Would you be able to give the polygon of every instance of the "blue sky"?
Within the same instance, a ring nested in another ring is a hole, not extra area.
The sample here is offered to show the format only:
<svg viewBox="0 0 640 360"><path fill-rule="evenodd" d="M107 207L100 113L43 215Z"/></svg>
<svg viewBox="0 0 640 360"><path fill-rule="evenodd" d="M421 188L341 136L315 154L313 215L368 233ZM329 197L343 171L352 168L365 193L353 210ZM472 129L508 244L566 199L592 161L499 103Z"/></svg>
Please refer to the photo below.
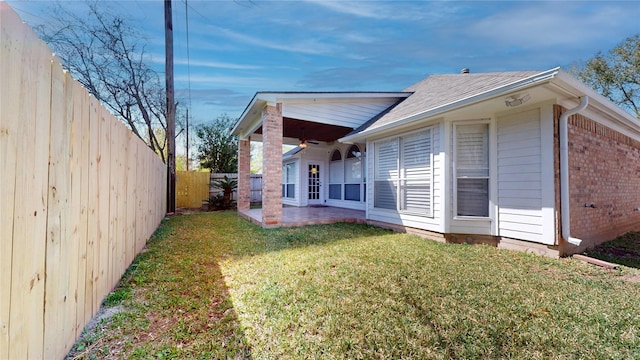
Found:
<svg viewBox="0 0 640 360"><path fill-rule="evenodd" d="M431 74L457 73L463 68L470 68L472 72L527 70L546 70L557 66L568 67L574 62L588 59L598 51L607 51L629 36L640 32L640 2L634 1L342 1L313 0L297 1L196 1L188 0L189 62L187 58L186 13L184 0L173 0L176 92L185 98L190 82L192 123L207 123L224 113L237 118L257 91L399 91ZM157 71L164 72L164 13L162 1L133 0L129 1L101 1L100 6L108 7L132 20L149 39L147 52ZM27 23L35 25L46 21L50 3L43 1L7 1ZM61 1L62 6L84 10L84 3L76 1Z"/></svg>

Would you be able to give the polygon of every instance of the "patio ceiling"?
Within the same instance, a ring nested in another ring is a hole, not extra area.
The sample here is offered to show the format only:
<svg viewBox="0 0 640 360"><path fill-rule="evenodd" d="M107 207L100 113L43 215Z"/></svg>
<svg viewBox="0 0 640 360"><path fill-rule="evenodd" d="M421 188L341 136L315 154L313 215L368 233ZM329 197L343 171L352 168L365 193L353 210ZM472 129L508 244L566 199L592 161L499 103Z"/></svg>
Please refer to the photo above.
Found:
<svg viewBox="0 0 640 360"><path fill-rule="evenodd" d="M283 138L313 140L325 142L333 142L354 130L349 127L340 126L320 123L284 117L283 120ZM258 134L262 134L262 127L260 127L254 132Z"/></svg>
<svg viewBox="0 0 640 360"><path fill-rule="evenodd" d="M353 130L396 103L401 99L408 97L411 93L407 92L257 92L245 109L232 130L232 134L245 138L257 135L251 139L258 142L262 135L262 113L266 105L273 106L282 104L283 125L284 129L283 134L284 139L290 143L301 138L330 142L338 140L348 134Z"/></svg>

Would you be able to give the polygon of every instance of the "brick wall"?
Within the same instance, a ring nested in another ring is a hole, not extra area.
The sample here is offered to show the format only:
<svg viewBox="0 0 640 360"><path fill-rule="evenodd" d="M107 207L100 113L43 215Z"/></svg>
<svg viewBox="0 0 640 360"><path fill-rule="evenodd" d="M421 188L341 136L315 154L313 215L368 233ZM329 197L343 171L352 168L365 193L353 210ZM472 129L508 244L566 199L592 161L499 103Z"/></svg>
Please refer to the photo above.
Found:
<svg viewBox="0 0 640 360"><path fill-rule="evenodd" d="M263 111L262 117L263 145L263 171L262 194L262 221L263 227L274 227L281 226L282 222L282 142L283 122L281 108L281 103L276 106L266 106Z"/></svg>
<svg viewBox="0 0 640 360"><path fill-rule="evenodd" d="M640 142L600 124L577 113L569 118L569 170L572 236L582 239L584 243L578 248L562 244L561 253L578 251L612 239L629 231L640 231L640 211L634 209L640 207ZM563 109L557 105L554 110L556 122ZM594 208L585 206L585 204L593 204Z"/></svg>
<svg viewBox="0 0 640 360"><path fill-rule="evenodd" d="M238 211L249 210L251 197L251 187L250 164L251 155L250 138L245 140L241 139L238 142L238 194L237 205Z"/></svg>

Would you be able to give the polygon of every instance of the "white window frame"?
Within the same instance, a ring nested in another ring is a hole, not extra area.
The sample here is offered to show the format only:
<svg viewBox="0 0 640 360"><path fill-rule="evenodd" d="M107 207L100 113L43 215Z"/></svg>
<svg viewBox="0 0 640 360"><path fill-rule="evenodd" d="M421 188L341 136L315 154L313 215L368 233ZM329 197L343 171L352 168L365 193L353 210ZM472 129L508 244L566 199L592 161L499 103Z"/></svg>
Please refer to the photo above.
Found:
<svg viewBox="0 0 640 360"><path fill-rule="evenodd" d="M453 202L452 206L454 219L475 220L484 220L491 219L491 215L492 211L491 207L492 201L492 182L491 178L492 170L492 139L492 124L490 119L484 119L480 120L462 121L453 123L452 166L453 178L453 182L452 186L453 190ZM457 150L458 146L457 131L457 126L479 125L483 124L487 126L487 138L488 176L481 176L467 177L465 178L478 179L487 179L487 212L488 216L458 215L458 181Z"/></svg>
<svg viewBox="0 0 640 360"><path fill-rule="evenodd" d="M375 206L375 196L370 200L372 203L372 208L378 211L391 211L403 214L407 214L433 218L434 216L434 132L435 126L431 126L420 129L377 140L373 142L373 157L374 161L373 165L373 192L375 195L376 189L376 182L381 181L390 181L397 185L395 187L396 193L396 209L379 208ZM403 209L403 188L402 184L409 180L415 180L415 178L409 178L405 177L405 169L403 168L404 152L402 148L401 139L422 132L428 132L428 136L430 144L429 155L429 176L425 181L429 187L429 199L428 210L424 212ZM377 169L377 160L376 158L378 146L382 142L396 141L398 149L398 155L396 159L396 177L391 179L387 178L384 179L378 178Z"/></svg>
<svg viewBox="0 0 640 360"><path fill-rule="evenodd" d="M346 201L355 202L363 202L363 169L363 155L364 153L361 148L362 145L354 144L349 146L345 152L344 158L342 159L343 163L343 192L342 199ZM349 182L347 179L349 172L348 166L353 162L359 162L360 167L358 177L357 176L358 182ZM355 200L347 199L347 185L359 185L359 199ZM360 158L352 154L349 154L349 152L353 146L357 147L360 153Z"/></svg>
<svg viewBox="0 0 640 360"><path fill-rule="evenodd" d="M329 156L327 169L328 171L328 177L327 198L330 200L339 201L343 200L344 196L344 157L342 151L338 148L331 150ZM338 185L340 188L340 198L330 198L330 190L332 185ZM333 161L332 158L333 154L337 151L340 155L340 160ZM339 182L334 182L332 178L337 176L340 179ZM340 171L335 171L337 167Z"/></svg>
<svg viewBox="0 0 640 360"><path fill-rule="evenodd" d="M297 199L296 193L299 186L297 182L297 161L290 161L282 164L282 168L283 166L283 171L282 184L285 190L282 199ZM288 178L287 167L289 165L293 165L293 182L287 182ZM286 196L289 195L287 185L289 185L293 183L294 187L293 195L292 197Z"/></svg>

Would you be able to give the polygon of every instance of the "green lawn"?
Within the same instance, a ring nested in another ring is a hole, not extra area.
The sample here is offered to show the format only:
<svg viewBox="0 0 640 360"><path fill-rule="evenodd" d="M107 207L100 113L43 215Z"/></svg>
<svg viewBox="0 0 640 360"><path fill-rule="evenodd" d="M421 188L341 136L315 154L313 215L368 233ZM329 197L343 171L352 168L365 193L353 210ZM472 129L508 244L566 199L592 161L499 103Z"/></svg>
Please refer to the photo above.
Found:
<svg viewBox="0 0 640 360"><path fill-rule="evenodd" d="M371 359L376 358L433 359L506 358L533 359L640 359L640 270L626 266L614 272L569 259L552 259L488 247L445 244L363 225L343 224L264 230L238 218L235 212L216 212L173 217L162 224L147 247L124 276L120 288L110 295L105 304L124 308L109 320L104 320L78 344L69 356L77 358L138 358Z"/></svg>

